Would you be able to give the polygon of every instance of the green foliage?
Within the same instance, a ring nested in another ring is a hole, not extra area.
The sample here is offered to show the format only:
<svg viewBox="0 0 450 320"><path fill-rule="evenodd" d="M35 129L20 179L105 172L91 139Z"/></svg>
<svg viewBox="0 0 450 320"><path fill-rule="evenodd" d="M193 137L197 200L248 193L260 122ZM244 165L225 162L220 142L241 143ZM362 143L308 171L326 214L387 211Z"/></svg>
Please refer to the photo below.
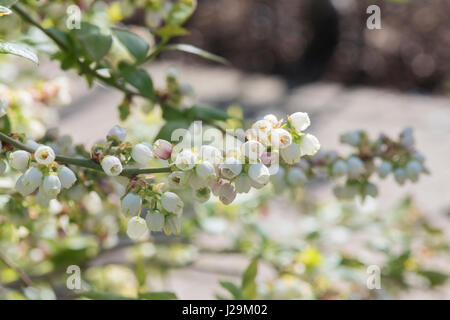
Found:
<svg viewBox="0 0 450 320"><path fill-rule="evenodd" d="M87 53L90 58L96 61L98 61L102 58L108 53L111 48L112 42L112 37L109 35L104 35L100 33L99 27L86 22L81 22L81 29L75 29L74 32L75 36L79 41L82 47Z"/></svg>
<svg viewBox="0 0 450 320"><path fill-rule="evenodd" d="M242 276L241 285L240 287L233 283L228 281L219 281L220 285L224 288L231 294L233 299L244 300L249 300L256 299L257 295L257 290L256 277L258 269L258 259L254 257L251 261L249 265L244 272Z"/></svg>
<svg viewBox="0 0 450 320"><path fill-rule="evenodd" d="M197 5L197 1L195 0L178 0L174 5L170 12L169 13L167 19L167 24L180 25L181 25L186 22L186 21L193 13L194 12Z"/></svg>
<svg viewBox="0 0 450 320"><path fill-rule="evenodd" d="M119 40L135 58L138 62L144 60L146 56L149 49L149 45L144 39L137 35L133 33L123 29L113 28L112 30L114 34Z"/></svg>
<svg viewBox="0 0 450 320"><path fill-rule="evenodd" d="M123 62L119 65L119 69L124 80L138 90L140 94L150 99L154 99L154 94L153 83L151 78L147 71L143 69L139 69L132 65Z"/></svg>
<svg viewBox="0 0 450 320"><path fill-rule="evenodd" d="M29 48L21 44L8 42L0 42L0 54L10 54L22 57L31 61L37 64L39 63L39 61L37 55Z"/></svg>
<svg viewBox="0 0 450 320"><path fill-rule="evenodd" d="M223 64L228 64L227 60L221 57L208 52L204 50L188 44L172 44L174 45L169 45L164 49L169 50L176 50L185 52L200 56L201 57L205 59L209 60Z"/></svg>

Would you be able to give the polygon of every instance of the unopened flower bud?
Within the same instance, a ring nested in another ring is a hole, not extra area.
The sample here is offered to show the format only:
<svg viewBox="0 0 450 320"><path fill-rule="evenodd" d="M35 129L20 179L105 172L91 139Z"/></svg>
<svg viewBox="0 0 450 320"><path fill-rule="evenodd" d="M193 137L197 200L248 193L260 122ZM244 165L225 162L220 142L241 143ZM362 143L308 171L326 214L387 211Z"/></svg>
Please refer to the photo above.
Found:
<svg viewBox="0 0 450 320"><path fill-rule="evenodd" d="M27 169L23 176L22 181L23 186L29 190L30 190L30 193L34 192L39 186L42 180L43 175L41 171L34 167L30 167L32 168Z"/></svg>
<svg viewBox="0 0 450 320"><path fill-rule="evenodd" d="M374 199L378 194L378 189L376 185L372 183L369 183L365 184L363 189L364 195L373 197Z"/></svg>
<svg viewBox="0 0 450 320"><path fill-rule="evenodd" d="M101 164L102 168L107 175L110 176L118 176L122 171L122 166L121 162L117 157L113 156L107 156L102 160Z"/></svg>
<svg viewBox="0 0 450 320"><path fill-rule="evenodd" d="M317 153L317 152L320 148L320 144L317 138L311 134L307 134L303 136L300 144L300 148L302 156L305 155L311 156Z"/></svg>
<svg viewBox="0 0 450 320"><path fill-rule="evenodd" d="M340 177L346 175L348 171L348 166L346 162L342 160L338 160L333 164L332 169L332 175L335 177Z"/></svg>
<svg viewBox="0 0 450 320"><path fill-rule="evenodd" d="M216 170L213 164L208 161L205 161L201 163L196 167L196 174L202 179L206 181L210 181L212 179L216 177Z"/></svg>
<svg viewBox="0 0 450 320"><path fill-rule="evenodd" d="M363 162L359 157L353 156L347 160L348 170L348 174L350 178L356 178L362 175L365 171L364 163Z"/></svg>
<svg viewBox="0 0 450 320"><path fill-rule="evenodd" d="M258 164L253 164L249 167L248 174L250 178L250 179L259 184L264 185L268 183L270 179L270 174L269 170L265 165L261 163L256 163Z"/></svg>
<svg viewBox="0 0 450 320"><path fill-rule="evenodd" d="M31 157L29 153L23 150L19 150L12 152L9 156L10 166L15 169L23 172L28 168L30 160Z"/></svg>
<svg viewBox="0 0 450 320"><path fill-rule="evenodd" d="M42 145L38 147L34 154L35 158L35 160L39 163L44 165L48 165L52 163L55 159L55 153L52 148L48 146Z"/></svg>
<svg viewBox="0 0 450 320"><path fill-rule="evenodd" d="M391 163L387 161L384 161L378 166L377 171L377 172L380 177L381 178L385 178L388 174L392 172L392 165Z"/></svg>
<svg viewBox="0 0 450 320"><path fill-rule="evenodd" d="M300 187L305 186L308 180L305 174L301 169L297 168L293 168L288 171L287 177L287 181L291 186L296 187Z"/></svg>
<svg viewBox="0 0 450 320"><path fill-rule="evenodd" d="M124 214L127 215L133 216L138 215L141 209L142 201L141 197L139 196L134 193L130 192L124 197L123 198L121 202L121 207Z"/></svg>
<svg viewBox="0 0 450 320"><path fill-rule="evenodd" d="M290 145L283 149L281 149L280 153L282 158L287 164L291 164L292 165L298 162L299 162L300 159L302 155L301 152L300 147L299 145L295 143L291 143Z"/></svg>
<svg viewBox="0 0 450 320"><path fill-rule="evenodd" d="M170 216L172 217L167 217L164 226L164 231L166 234L167 235L174 234L176 235L180 233L181 231L181 221L179 217L175 216Z"/></svg>
<svg viewBox="0 0 450 320"><path fill-rule="evenodd" d="M138 240L142 238L147 232L148 231L146 221L140 217L136 216L134 216L128 221L127 230L127 235L133 240Z"/></svg>
<svg viewBox="0 0 450 320"><path fill-rule="evenodd" d="M394 170L394 177L397 182L401 185L406 181L406 173L405 169L401 168L398 168Z"/></svg>
<svg viewBox="0 0 450 320"><path fill-rule="evenodd" d="M250 178L246 175L242 174L242 175L237 176L234 181L236 193L247 193L250 191L251 187L251 183Z"/></svg>
<svg viewBox="0 0 450 320"><path fill-rule="evenodd" d="M228 183L226 183L220 186L218 194L219 194L219 199L223 204L228 205L232 203L236 197L236 191L234 187L230 184Z"/></svg>
<svg viewBox="0 0 450 320"><path fill-rule="evenodd" d="M56 196L60 193L61 189L61 183L59 179L56 175L51 174L47 176L43 179L42 186L42 190L47 198L52 199L56 198Z"/></svg>
<svg viewBox="0 0 450 320"><path fill-rule="evenodd" d="M110 129L107 135L107 137L115 137L119 140L121 141L125 141L127 134L127 130L124 128L118 125L116 125Z"/></svg>
<svg viewBox="0 0 450 320"><path fill-rule="evenodd" d="M164 214L155 212L149 212L146 217L146 219L147 225L150 231L162 231L164 226L165 217Z"/></svg>
<svg viewBox="0 0 450 320"><path fill-rule="evenodd" d="M299 132L306 130L310 125L310 119L307 113L301 112L297 112L292 114L288 117L288 120L295 130Z"/></svg>
<svg viewBox="0 0 450 320"><path fill-rule="evenodd" d="M351 131L344 133L345 134L341 135L340 140L342 143L345 143L355 147L359 146L359 145L361 142L362 138L361 131L357 130L353 130L355 131Z"/></svg>
<svg viewBox="0 0 450 320"><path fill-rule="evenodd" d="M163 160L167 160L171 155L173 147L171 143L167 141L162 139L158 139L154 144L153 148L153 152L156 157Z"/></svg>
<svg viewBox="0 0 450 320"><path fill-rule="evenodd" d="M62 188L64 188L68 189L76 182L77 178L73 171L67 167L62 165L58 171L58 176L61 183Z"/></svg>
<svg viewBox="0 0 450 320"><path fill-rule="evenodd" d="M170 213L176 214L177 215L181 215L184 205L183 201L180 199L178 195L172 192L166 192L162 195L161 200L161 205L163 209Z"/></svg>
<svg viewBox="0 0 450 320"><path fill-rule="evenodd" d="M286 179L285 175L286 171L283 167L280 166L275 174L271 175L270 179L274 187L274 188L277 192L280 191L284 190L286 186Z"/></svg>
<svg viewBox="0 0 450 320"><path fill-rule="evenodd" d="M419 175L423 170L423 167L421 163L417 161L414 160L409 162L408 163L406 166L406 174L409 179L414 182L418 181Z"/></svg>
<svg viewBox="0 0 450 320"><path fill-rule="evenodd" d="M132 152L132 158L139 164L145 166L150 162L153 157L153 154L151 145L147 143L140 143L136 145L135 145Z"/></svg>

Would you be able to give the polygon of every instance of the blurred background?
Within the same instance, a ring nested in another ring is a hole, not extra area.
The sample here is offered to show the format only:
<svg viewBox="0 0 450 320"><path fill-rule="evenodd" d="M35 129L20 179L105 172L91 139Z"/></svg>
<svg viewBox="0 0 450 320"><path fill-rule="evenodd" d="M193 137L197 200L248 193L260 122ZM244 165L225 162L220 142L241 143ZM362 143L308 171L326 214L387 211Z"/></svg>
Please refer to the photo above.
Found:
<svg viewBox="0 0 450 320"><path fill-rule="evenodd" d="M179 81L193 86L194 101L224 109L237 105L250 120L271 112L282 118L296 111L308 112L313 123L309 131L317 136L325 150L334 149L344 153L351 150L339 143L339 135L349 130L364 129L374 138L383 133L396 137L405 126L414 128L417 148L426 156L431 175L422 177L418 183L400 187L391 179L378 181L379 197L365 206L357 205L356 215L367 218L364 223L374 228L390 219L393 210L403 199L409 199L405 222L420 222L426 219L433 225L442 228L441 241L445 246L450 238L450 128L450 43L450 1L443 0L199 0L197 10L185 26L190 31L189 35L179 38L179 42L192 44L226 58L231 64L222 66L185 53L163 52L161 60L148 66L156 87L162 86L168 70L177 69ZM61 72L56 63L44 60L37 71L42 78L51 79L64 75L69 77L72 103L59 111L58 127L61 134L70 134L76 143L91 145L117 123L118 112L115 107L121 102L122 95L115 90L98 85L92 90L75 74ZM224 278L236 280L249 261L240 254L228 255L198 251L194 251L197 260L183 269L174 269L161 287L175 290L181 299L211 299L217 292L217 281ZM289 243L296 232L312 222L304 216L307 210L280 197L266 202L259 213L262 230ZM391 239L393 247L405 239L398 235L403 232L417 250L414 259L443 272L449 272L449 257L429 248L426 238L403 225L389 226L369 240L382 241L384 236ZM348 250L366 264L376 260L363 247L364 235L355 234L325 240L329 254ZM196 238L195 245L226 251L229 242L217 231L220 221L205 221L205 231ZM450 298L450 286L446 285L431 289L419 283L418 288L399 292L399 298ZM138 7L120 22L137 29L156 22L145 9ZM332 197L332 183L314 183L305 195L317 203L328 203ZM368 6L374 4L381 8L381 30L369 30L366 26ZM115 252L95 260L91 266L118 264L124 257ZM273 279L274 269L263 267L258 277L263 280ZM349 226L344 218L326 222L338 228ZM158 129L141 129L140 136L154 137ZM4 65L0 76L7 74L8 67ZM245 209L235 208L235 214ZM427 245L417 245L416 240ZM355 287L345 288L352 291Z"/></svg>

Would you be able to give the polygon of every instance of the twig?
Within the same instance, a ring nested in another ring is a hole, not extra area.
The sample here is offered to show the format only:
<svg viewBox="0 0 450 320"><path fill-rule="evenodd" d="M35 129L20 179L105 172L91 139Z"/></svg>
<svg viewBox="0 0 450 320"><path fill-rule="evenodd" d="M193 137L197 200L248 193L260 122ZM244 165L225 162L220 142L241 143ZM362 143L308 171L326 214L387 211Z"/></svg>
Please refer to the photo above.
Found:
<svg viewBox="0 0 450 320"><path fill-rule="evenodd" d="M33 286L33 283L28 275L17 265L2 253L0 251L0 260L4 263L9 267L17 272L22 282L27 286Z"/></svg>
<svg viewBox="0 0 450 320"><path fill-rule="evenodd" d="M57 155L55 158L55 160L62 163L74 165L103 172L102 167L97 163L92 160L88 159L78 158L74 158ZM141 174L162 173L169 172L171 171L170 167L162 167L160 168L132 169L124 169L120 175L125 176L132 176ZM14 139L5 134L0 132L0 141L10 144L19 149L34 153L33 149Z"/></svg>

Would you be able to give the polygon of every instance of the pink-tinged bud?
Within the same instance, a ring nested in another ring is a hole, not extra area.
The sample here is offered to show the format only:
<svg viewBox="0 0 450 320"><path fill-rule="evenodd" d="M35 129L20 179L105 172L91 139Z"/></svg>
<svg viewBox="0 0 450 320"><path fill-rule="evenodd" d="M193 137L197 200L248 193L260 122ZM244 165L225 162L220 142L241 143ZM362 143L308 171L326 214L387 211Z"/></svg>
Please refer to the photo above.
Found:
<svg viewBox="0 0 450 320"><path fill-rule="evenodd" d="M236 197L236 191L234 187L230 184L228 183L226 183L222 185L219 190L219 198L222 203L226 205L228 205L232 203Z"/></svg>
<svg viewBox="0 0 450 320"><path fill-rule="evenodd" d="M171 155L173 147L171 143L167 141L162 139L157 139L159 140L155 141L153 150L153 154L160 159L165 160L167 160Z"/></svg>
<svg viewBox="0 0 450 320"><path fill-rule="evenodd" d="M223 179L219 179L219 180L215 182L211 185L211 189L213 193L215 196L219 196L220 188L227 182Z"/></svg>
<svg viewBox="0 0 450 320"><path fill-rule="evenodd" d="M272 164L273 163L278 163L279 161L279 153L277 152L265 152L261 155L261 159L260 157L262 163L267 166Z"/></svg>

